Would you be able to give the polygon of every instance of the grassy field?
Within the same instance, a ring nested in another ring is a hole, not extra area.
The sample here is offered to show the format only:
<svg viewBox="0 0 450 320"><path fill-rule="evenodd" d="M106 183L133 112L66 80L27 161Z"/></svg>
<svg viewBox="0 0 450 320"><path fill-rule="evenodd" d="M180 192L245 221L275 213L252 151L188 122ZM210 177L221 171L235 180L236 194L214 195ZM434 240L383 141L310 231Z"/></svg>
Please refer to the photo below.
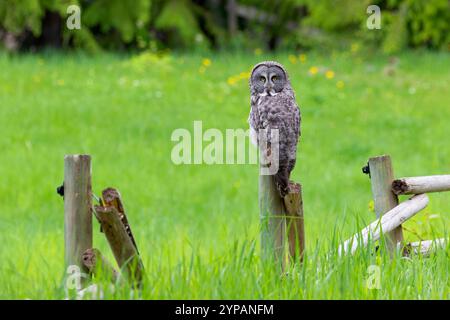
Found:
<svg viewBox="0 0 450 320"><path fill-rule="evenodd" d="M388 57L362 54L355 49L347 52L333 52L327 56L311 53L304 55L281 53L184 55L170 54L161 59L149 54L131 56L100 55L96 56L49 54L8 56L0 53L0 297L4 299L64 299L63 202L54 190L63 181L63 159L65 154L87 153L93 156L93 190L98 195L104 187L115 186L121 191L135 236L148 274L142 298L149 299L445 299L449 299L449 247L428 259L417 257L407 259L397 256L391 261L384 255L373 254L372 249L358 251L355 256L341 258L329 253L343 240L374 219L369 177L360 172L370 156L388 154L392 156L396 177L449 173L450 165L450 55L443 53L411 52L399 55L397 65L390 65ZM275 58L286 65L303 114L302 135L293 179L303 183L307 250L305 264L295 267L283 278L260 264L257 165L173 165L170 155L175 143L169 138L176 127L192 130L194 120L202 120L204 129L246 128L249 109L248 72L257 61ZM447 236L450 216L449 193L430 195L430 205L405 225L405 238L410 241ZM371 290L366 285L369 265L380 266L380 288ZM106 241L94 220L94 244L113 261ZM129 298L129 293L121 291L107 298Z"/></svg>

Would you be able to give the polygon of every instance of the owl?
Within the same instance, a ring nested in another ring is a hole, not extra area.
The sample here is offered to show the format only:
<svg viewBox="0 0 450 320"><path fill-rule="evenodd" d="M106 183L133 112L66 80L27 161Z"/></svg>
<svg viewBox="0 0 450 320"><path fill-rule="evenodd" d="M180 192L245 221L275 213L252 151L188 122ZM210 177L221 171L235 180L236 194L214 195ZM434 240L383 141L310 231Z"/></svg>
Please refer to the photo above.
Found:
<svg viewBox="0 0 450 320"><path fill-rule="evenodd" d="M301 118L300 111L295 99L295 95L290 83L287 72L281 64L273 61L267 61L256 64L251 73L249 82L251 101L251 108L248 120L250 127L250 136L253 143L260 148L264 155L270 156L272 147L273 147L270 133L272 129L278 129L278 136L279 140L278 145L278 170L274 175L274 181L281 197L284 197L289 191L289 179L296 162L296 157L297 145L300 135L300 128ZM264 129L266 143L262 143L258 134L260 129Z"/></svg>

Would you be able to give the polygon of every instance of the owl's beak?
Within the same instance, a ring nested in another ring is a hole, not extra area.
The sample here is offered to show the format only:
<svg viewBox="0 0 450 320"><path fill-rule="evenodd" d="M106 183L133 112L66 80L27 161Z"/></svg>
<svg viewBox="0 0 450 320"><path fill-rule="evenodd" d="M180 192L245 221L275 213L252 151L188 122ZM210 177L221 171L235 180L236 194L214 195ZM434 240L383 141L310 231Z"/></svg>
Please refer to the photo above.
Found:
<svg viewBox="0 0 450 320"><path fill-rule="evenodd" d="M277 94L273 88L272 86L268 86L266 90L267 95L269 96L273 96L277 95Z"/></svg>

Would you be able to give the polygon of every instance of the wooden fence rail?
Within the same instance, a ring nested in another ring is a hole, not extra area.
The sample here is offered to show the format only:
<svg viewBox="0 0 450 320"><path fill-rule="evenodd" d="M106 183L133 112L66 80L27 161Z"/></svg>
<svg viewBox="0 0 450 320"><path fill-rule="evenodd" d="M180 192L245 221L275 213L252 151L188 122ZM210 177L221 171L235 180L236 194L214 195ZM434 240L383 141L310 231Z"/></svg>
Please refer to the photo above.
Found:
<svg viewBox="0 0 450 320"><path fill-rule="evenodd" d="M339 249L339 255L349 252L354 253L359 246L366 246L370 240L374 241L379 240L382 233L389 233L400 225L405 221L413 216L418 212L426 207L429 201L429 197L425 194L417 195L408 200L403 202L386 213L379 219L373 222L368 226L342 244Z"/></svg>
<svg viewBox="0 0 450 320"><path fill-rule="evenodd" d="M392 190L396 195L405 194L416 194L436 192L450 191L450 175L432 175L434 176L411 177L397 179L393 181L392 186Z"/></svg>
<svg viewBox="0 0 450 320"><path fill-rule="evenodd" d="M415 243L404 244L401 224L421 210L427 205L429 200L426 194L432 192L450 191L450 175L440 175L394 179L394 177L391 159L388 155L384 155L370 158L367 166L363 168L363 172L370 175L375 210L378 220L372 223L339 246L338 251L339 254L354 253L359 246L366 246L369 240L377 241L382 233L387 233L387 238L388 250L392 256L394 251L403 248L404 255L420 253L425 256L430 254L436 248L441 248L443 245L443 239L427 240ZM397 196L401 194L411 194L415 196L399 204Z"/></svg>

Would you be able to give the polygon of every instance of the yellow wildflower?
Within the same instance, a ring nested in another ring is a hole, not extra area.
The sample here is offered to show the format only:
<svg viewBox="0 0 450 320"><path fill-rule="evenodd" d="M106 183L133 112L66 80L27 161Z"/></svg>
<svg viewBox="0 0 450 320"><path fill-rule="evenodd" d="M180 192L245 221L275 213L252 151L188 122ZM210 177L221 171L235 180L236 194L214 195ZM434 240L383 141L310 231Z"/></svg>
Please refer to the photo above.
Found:
<svg viewBox="0 0 450 320"><path fill-rule="evenodd" d="M306 54L300 54L299 57L300 62L302 63L306 62L307 56L306 58Z"/></svg>
<svg viewBox="0 0 450 320"><path fill-rule="evenodd" d="M296 64L297 62L297 58L296 56L291 54L291 55L288 56L289 61L293 64Z"/></svg>
<svg viewBox="0 0 450 320"><path fill-rule="evenodd" d="M359 45L358 43L355 43L351 44L351 52L354 53L358 51L359 49Z"/></svg>
<svg viewBox="0 0 450 320"><path fill-rule="evenodd" d="M308 72L312 75L313 75L317 74L319 70L316 66L311 66L313 67L310 67Z"/></svg>
<svg viewBox="0 0 450 320"><path fill-rule="evenodd" d="M227 79L227 83L230 85L234 85L236 83L236 79L234 77L230 77Z"/></svg>
<svg viewBox="0 0 450 320"><path fill-rule="evenodd" d="M202 61L202 65L205 67L209 67L211 64L212 63L210 59L206 58L205 57Z"/></svg>
<svg viewBox="0 0 450 320"><path fill-rule="evenodd" d="M248 79L250 76L250 72L241 72L239 75L240 78L243 79Z"/></svg>
<svg viewBox="0 0 450 320"><path fill-rule="evenodd" d="M254 54L258 56L262 54L262 50L260 48L256 48L254 51Z"/></svg>
<svg viewBox="0 0 450 320"><path fill-rule="evenodd" d="M374 201L372 200L370 200L368 204L369 211L374 212Z"/></svg>
<svg viewBox="0 0 450 320"><path fill-rule="evenodd" d="M338 80L340 81L337 81L336 86L339 90L340 89L344 88L344 82L342 80Z"/></svg>
<svg viewBox="0 0 450 320"><path fill-rule="evenodd" d="M326 71L325 75L327 79L333 79L335 75L335 73L333 71L329 70L327 71Z"/></svg>

